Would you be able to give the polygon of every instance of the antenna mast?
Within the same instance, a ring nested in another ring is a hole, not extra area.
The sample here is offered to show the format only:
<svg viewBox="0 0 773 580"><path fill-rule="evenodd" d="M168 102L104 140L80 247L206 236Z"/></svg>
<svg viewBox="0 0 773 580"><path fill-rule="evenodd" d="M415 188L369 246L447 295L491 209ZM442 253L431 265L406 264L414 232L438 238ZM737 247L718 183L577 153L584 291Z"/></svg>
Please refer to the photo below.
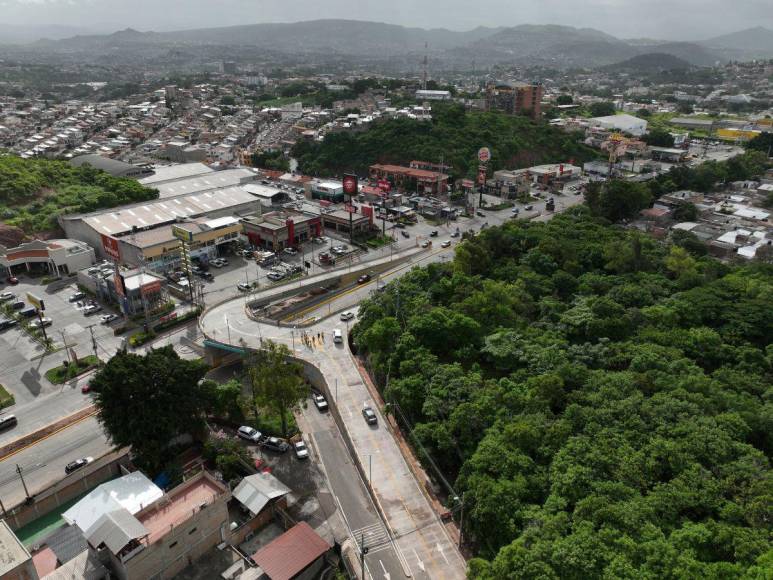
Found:
<svg viewBox="0 0 773 580"><path fill-rule="evenodd" d="M422 90L427 91L427 84L428 70L427 72L428 64L428 59L427 54L428 44L429 43L425 42L425 51L423 61L423 71Z"/></svg>

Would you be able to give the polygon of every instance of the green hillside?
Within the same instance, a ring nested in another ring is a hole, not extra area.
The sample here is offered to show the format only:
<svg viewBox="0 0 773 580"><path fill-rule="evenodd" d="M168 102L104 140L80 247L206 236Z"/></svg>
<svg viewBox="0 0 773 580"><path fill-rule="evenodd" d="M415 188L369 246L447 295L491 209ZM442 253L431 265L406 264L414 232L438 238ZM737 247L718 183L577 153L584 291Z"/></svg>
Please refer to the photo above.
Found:
<svg viewBox="0 0 773 580"><path fill-rule="evenodd" d="M494 112L467 112L459 105L434 104L432 122L398 119L377 123L367 130L359 133L342 132L329 134L322 143L300 142L293 150L293 156L297 158L302 172L312 175L339 175L350 170L364 176L372 163L406 164L412 160L420 160L438 163L441 159L452 166L451 172L454 178L475 176L478 164L476 154L480 147L487 146L492 150L491 169L527 167L539 163L566 162L572 159L577 163L591 159L596 155L591 149L579 143L579 138L525 117L506 115Z"/></svg>
<svg viewBox="0 0 773 580"><path fill-rule="evenodd" d="M139 202L158 198L158 191L144 187L134 180L126 178L117 178L89 166L73 167L66 162L44 159L24 159L11 155L0 155L0 219L3 223L18 227L28 234L58 229L56 217L61 214L87 212L134 202Z"/></svg>
<svg viewBox="0 0 773 580"><path fill-rule="evenodd" d="M362 305L353 338L385 387L384 396L404 431L409 432L428 471L449 496L464 494L465 534L480 558L470 562L470 579L532 578L624 579L657 578L768 578L773 565L771 535L773 424L773 265L728 266L706 256L702 246L661 243L639 232L622 230L578 207L545 223L515 222L486 230L459 245L453 263L416 268Z"/></svg>

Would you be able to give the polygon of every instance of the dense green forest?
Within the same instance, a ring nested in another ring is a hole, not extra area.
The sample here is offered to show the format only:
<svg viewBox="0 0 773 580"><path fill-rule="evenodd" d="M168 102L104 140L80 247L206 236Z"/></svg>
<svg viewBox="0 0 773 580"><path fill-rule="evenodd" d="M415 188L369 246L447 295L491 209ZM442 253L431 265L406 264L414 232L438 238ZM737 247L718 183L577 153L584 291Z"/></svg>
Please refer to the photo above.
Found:
<svg viewBox="0 0 773 580"><path fill-rule="evenodd" d="M16 226L30 234L57 228L56 217L62 214L85 212L158 198L157 190L145 188L136 181L128 178L117 178L89 166L73 167L66 162L43 159L23 159L17 156L0 154L0 218L4 223Z"/></svg>
<svg viewBox="0 0 773 580"><path fill-rule="evenodd" d="M569 134L522 116L511 116L496 112L466 112L460 104L433 104L433 120L429 122L402 118L376 123L366 131L359 133L342 132L327 135L322 143L299 142L292 151L303 173L313 175L337 175L352 170L364 176L372 163L408 164L412 159L438 163L441 159L452 166L451 174L456 178L473 176L478 166L476 154L480 147L487 146L492 150L491 170L526 167L536 164L574 161L578 163L594 158L596 153L580 143L577 135Z"/></svg>
<svg viewBox="0 0 773 580"><path fill-rule="evenodd" d="M479 556L470 563L469 577L479 579L526 578L627 579L702 578L770 578L773 573L773 474L770 463L773 445L773 266L757 263L734 267L705 256L698 246L659 242L591 215L589 208L580 206L545 223L518 221L486 230L460 244L453 262L417 268L362 305L353 338L385 390L385 399L442 488L444 479L464 500L465 532Z"/></svg>

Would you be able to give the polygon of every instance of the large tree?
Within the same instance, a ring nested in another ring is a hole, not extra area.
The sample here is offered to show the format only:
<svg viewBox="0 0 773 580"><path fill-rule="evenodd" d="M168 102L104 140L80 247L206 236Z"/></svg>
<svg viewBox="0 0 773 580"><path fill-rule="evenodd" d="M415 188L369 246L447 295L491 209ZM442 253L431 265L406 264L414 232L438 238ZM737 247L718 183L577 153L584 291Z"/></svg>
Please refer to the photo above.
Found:
<svg viewBox="0 0 773 580"><path fill-rule="evenodd" d="M247 361L247 375L256 408L261 407L271 409L280 417L281 423L282 435L286 437L288 432L288 420L291 410L308 396L308 388L301 375L301 366L290 359L290 349L285 345L276 343L272 341L265 341L262 349L251 354Z"/></svg>
<svg viewBox="0 0 773 580"><path fill-rule="evenodd" d="M115 446L131 446L140 464L153 472L163 466L170 441L182 434L196 434L203 426L203 418L211 403L207 390L200 382L207 370L206 364L200 361L189 361L181 359L171 346L152 350L145 355L129 353L120 353L113 357L96 375L91 382L99 419Z"/></svg>

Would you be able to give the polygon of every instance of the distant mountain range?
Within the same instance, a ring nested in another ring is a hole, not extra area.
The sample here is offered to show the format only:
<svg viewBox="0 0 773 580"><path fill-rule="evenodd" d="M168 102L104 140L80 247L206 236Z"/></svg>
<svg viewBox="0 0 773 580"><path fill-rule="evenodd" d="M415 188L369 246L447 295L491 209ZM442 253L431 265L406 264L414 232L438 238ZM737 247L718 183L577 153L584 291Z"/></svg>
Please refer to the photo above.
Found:
<svg viewBox="0 0 773 580"><path fill-rule="evenodd" d="M75 52L79 51L130 50L150 46L176 48L202 46L240 46L260 49L278 53L381 59L424 54L425 42L432 61L469 65L473 60L481 66L502 63L521 65L536 64L560 68L603 66L651 53L666 54L696 66L705 66L732 59L773 58L773 31L762 28L756 28L698 42L673 42L639 39L626 41L594 29L552 25L523 25L512 27L488 28L481 27L465 32L437 29L412 28L382 23L346 20L318 20L293 23L271 23L167 32L144 32L128 29L107 35L81 35L59 40L40 40L31 47L36 49Z"/></svg>
<svg viewBox="0 0 773 580"><path fill-rule="evenodd" d="M603 69L612 72L654 73L666 71L678 71L687 70L693 68L692 64L686 60L667 53L654 52L637 55L624 61L605 66Z"/></svg>

